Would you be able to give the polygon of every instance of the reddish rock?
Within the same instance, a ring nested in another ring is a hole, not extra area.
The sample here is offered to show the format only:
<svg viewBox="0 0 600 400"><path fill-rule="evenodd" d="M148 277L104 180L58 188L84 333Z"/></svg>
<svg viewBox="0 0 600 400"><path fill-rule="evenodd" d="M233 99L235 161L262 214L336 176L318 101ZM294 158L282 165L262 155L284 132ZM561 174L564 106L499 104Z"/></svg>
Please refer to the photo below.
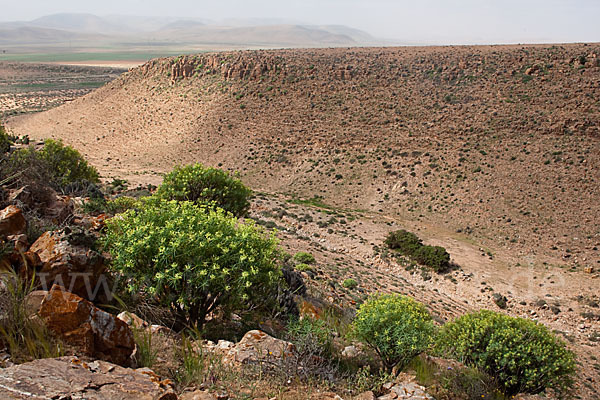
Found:
<svg viewBox="0 0 600 400"><path fill-rule="evenodd" d="M22 210L14 206L11 205L0 211L0 237L7 237L13 235L17 235L24 234L26 231L27 224L24 216L23 215Z"/></svg>
<svg viewBox="0 0 600 400"><path fill-rule="evenodd" d="M38 255L43 265L36 275L43 289L47 289L56 283L65 288L71 292L90 300L94 300L99 279L105 270L104 259L100 254L82 245L74 245L68 242L63 232L46 232L31 246L30 251Z"/></svg>
<svg viewBox="0 0 600 400"><path fill-rule="evenodd" d="M60 337L68 344L76 347L85 354L122 365L127 365L135 346L133 334L128 325L113 315L99 309L88 301L74 294L65 291L56 284L42 301L39 314L49 329Z"/></svg>
<svg viewBox="0 0 600 400"><path fill-rule="evenodd" d="M321 310L311 303L305 300L300 304L300 315L302 318L306 318L306 317L314 319L320 319L321 315Z"/></svg>

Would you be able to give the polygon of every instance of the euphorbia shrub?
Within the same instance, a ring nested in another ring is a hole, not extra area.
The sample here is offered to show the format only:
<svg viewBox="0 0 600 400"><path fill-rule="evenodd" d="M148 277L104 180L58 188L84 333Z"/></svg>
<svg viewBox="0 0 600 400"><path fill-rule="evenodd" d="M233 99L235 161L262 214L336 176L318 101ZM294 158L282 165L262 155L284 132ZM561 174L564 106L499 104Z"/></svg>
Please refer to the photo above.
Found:
<svg viewBox="0 0 600 400"><path fill-rule="evenodd" d="M202 327L207 314L222 306L230 311L241 309L254 299L259 298L269 291L281 276L280 268L276 262L278 254L277 241L273 234L268 234L250 222L242 222L223 210L195 204L191 202L162 201L151 199L144 204L128 211L108 221L105 244L112 256L112 269L127 279L128 291L144 293L171 307L175 315L188 324Z"/></svg>

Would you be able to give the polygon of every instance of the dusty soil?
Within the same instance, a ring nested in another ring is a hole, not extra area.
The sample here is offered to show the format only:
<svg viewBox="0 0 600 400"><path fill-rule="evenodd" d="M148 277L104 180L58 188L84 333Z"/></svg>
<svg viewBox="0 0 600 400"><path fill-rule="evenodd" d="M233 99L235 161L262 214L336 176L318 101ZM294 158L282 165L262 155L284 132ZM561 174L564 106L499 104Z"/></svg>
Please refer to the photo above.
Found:
<svg viewBox="0 0 600 400"><path fill-rule="evenodd" d="M126 178L132 183L160 183L163 174L177 164L199 162L240 172L243 180L263 195L254 203L254 217L281 228L283 243L291 251L303 249L316 253L320 272L314 279L315 287L332 301L352 306L373 291L400 291L427 303L441 321L476 308L498 309L491 299L494 292L508 297L508 313L539 320L562 334L580 355L579 396L592 399L600 384L600 310L598 306L600 255L600 63L600 44L583 45L396 48L232 52L153 60L92 93L48 112L9 119L8 129L18 135L61 138L81 150L106 178ZM412 230L431 243L445 246L461 268L443 277L413 268L383 251L382 241L388 231L400 228ZM356 290L343 289L339 284L349 276L361 283ZM296 198L308 199L319 208L290 203Z"/></svg>
<svg viewBox="0 0 600 400"><path fill-rule="evenodd" d="M92 68L84 66L73 66L46 64L36 64L5 62L0 62L0 116L6 116L43 111L60 105L89 93L99 87L116 78L128 68L121 65L107 65L100 68Z"/></svg>

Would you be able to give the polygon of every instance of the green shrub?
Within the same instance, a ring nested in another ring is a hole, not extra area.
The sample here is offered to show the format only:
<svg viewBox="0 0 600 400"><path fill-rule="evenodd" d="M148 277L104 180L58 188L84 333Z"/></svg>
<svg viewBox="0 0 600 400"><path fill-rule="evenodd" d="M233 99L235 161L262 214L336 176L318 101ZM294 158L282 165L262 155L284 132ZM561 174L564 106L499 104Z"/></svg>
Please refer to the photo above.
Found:
<svg viewBox="0 0 600 400"><path fill-rule="evenodd" d="M399 251L403 255L407 256L417 263L431 268L437 272L444 272L450 268L450 256L444 248L439 246L433 246L423 245L422 240L412 233L405 230L400 230L389 233L385 240L385 244L391 249Z"/></svg>
<svg viewBox="0 0 600 400"><path fill-rule="evenodd" d="M575 368L574 354L566 348L565 344L544 326L525 319L512 317L486 310L465 315L444 326L440 332L436 348L441 355L455 358L470 365L477 367L495 377L509 395L524 392L536 394L548 388L563 390L570 386Z"/></svg>
<svg viewBox="0 0 600 400"><path fill-rule="evenodd" d="M213 203L217 206L238 216L245 216L250 206L249 199L252 193L240 180L233 177L224 171L216 168L206 168L200 164L196 164L183 167L177 167L172 172L165 176L164 180L157 193L159 197L167 200L190 201L198 203Z"/></svg>
<svg viewBox="0 0 600 400"><path fill-rule="evenodd" d="M12 138L7 134L4 128L0 122L0 153L7 153L10 149L11 145L13 142Z"/></svg>
<svg viewBox="0 0 600 400"><path fill-rule="evenodd" d="M420 247L414 255L414 258L417 263L427 266L431 268L437 272L442 272L448 270L450 266L450 256L448 252L442 247L438 246L430 246L427 245Z"/></svg>
<svg viewBox="0 0 600 400"><path fill-rule="evenodd" d="M299 263L294 267L297 271L302 272L309 272L314 271L313 267L307 264L301 263Z"/></svg>
<svg viewBox="0 0 600 400"><path fill-rule="evenodd" d="M129 291L144 293L171 307L176 317L182 322L201 327L207 314L219 307L229 310L242 310L252 299L265 299L265 291L270 290L281 276L281 271L276 262L278 254L277 241L273 234L268 236L251 222L243 223L223 210L197 205L191 202L163 201L149 199L137 208L128 211L108 221L105 243L113 258L112 269L128 277Z"/></svg>
<svg viewBox="0 0 600 400"><path fill-rule="evenodd" d="M125 196L121 196L114 199L107 201L108 211L113 214L118 214L134 208L139 204L137 199L131 197Z"/></svg>
<svg viewBox="0 0 600 400"><path fill-rule="evenodd" d="M349 289L354 289L359 286L358 285L357 281L351 278L344 280L342 284L343 287Z"/></svg>
<svg viewBox="0 0 600 400"><path fill-rule="evenodd" d="M408 297L400 295L383 295L370 298L360 306L353 324L355 333L358 338L374 349L381 358L385 367L390 371L395 367L402 369L415 357L426 350L432 341L434 330L432 319L424 305Z"/></svg>
<svg viewBox="0 0 600 400"><path fill-rule="evenodd" d="M94 183L99 183L99 175L97 171L94 167L89 165L79 152L70 146L66 146L60 141L48 139L44 143L44 147L38 152L42 160L46 161L53 172L54 177L57 179L57 183L62 186L71 183L85 180Z"/></svg>
<svg viewBox="0 0 600 400"><path fill-rule="evenodd" d="M312 254L305 252L299 252L295 254L293 258L295 262L305 264L313 264L316 262L315 258Z"/></svg>
<svg viewBox="0 0 600 400"><path fill-rule="evenodd" d="M303 352L303 346L317 346L324 351L325 354L330 355L332 354L333 346L333 340L332 342L333 332L324 321L308 317L308 318L297 319L290 322L287 327L287 339L291 342L301 347L298 351Z"/></svg>
<svg viewBox="0 0 600 400"><path fill-rule="evenodd" d="M398 231L390 232L385 240L385 244L391 249L398 250L403 254L409 256L413 256L422 245L422 241L414 234L405 230L400 230Z"/></svg>
<svg viewBox="0 0 600 400"><path fill-rule="evenodd" d="M88 164L78 151L69 146L65 146L61 141L46 140L43 148L38 152L32 147L11 153L9 160L10 169L14 174L24 170L30 178L38 183L54 186L56 188L62 188L70 184L83 181L91 183L99 183L99 175L96 169Z"/></svg>

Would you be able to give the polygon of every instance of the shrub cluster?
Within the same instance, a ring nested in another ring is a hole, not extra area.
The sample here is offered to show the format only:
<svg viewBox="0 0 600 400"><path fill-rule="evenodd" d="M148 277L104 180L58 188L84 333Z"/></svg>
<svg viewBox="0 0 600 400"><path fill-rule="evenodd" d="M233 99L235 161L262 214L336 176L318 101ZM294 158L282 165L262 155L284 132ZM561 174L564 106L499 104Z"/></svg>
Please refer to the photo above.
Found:
<svg viewBox="0 0 600 400"><path fill-rule="evenodd" d="M401 369L405 367L415 357L426 350L433 340L434 328L432 318L424 306L411 298L400 295L384 295L371 298L360 306L353 324L355 333L358 338L375 350L380 357L385 367L390 371L395 367Z"/></svg>
<svg viewBox="0 0 600 400"><path fill-rule="evenodd" d="M443 247L424 245L421 239L414 234L405 230L394 231L389 233L385 240L385 244L391 249L399 251L403 255L409 257L419 264L432 268L435 272L443 272L449 269L450 265L450 255Z"/></svg>
<svg viewBox="0 0 600 400"><path fill-rule="evenodd" d="M253 299L260 299L279 279L281 272L276 262L278 254L277 241L273 235L268 236L252 223L242 223L225 211L189 202L165 201L150 199L140 207L126 212L108 221L105 242L113 258L112 269L128 278L128 291L144 293L159 300L162 304L170 306L177 318L188 324L202 327L206 315L220 306L227 309L241 309Z"/></svg>
<svg viewBox="0 0 600 400"><path fill-rule="evenodd" d="M207 168L200 164L196 164L176 168L170 173L166 175L162 184L159 188L157 194L161 199L183 201L191 201L201 204L213 204L237 216L245 216L250 206L249 199L252 193L240 180L219 169L213 168Z"/></svg>
<svg viewBox="0 0 600 400"><path fill-rule="evenodd" d="M536 394L547 388L561 390L570 386L575 367L574 354L566 348L565 344L544 326L526 319L512 317L485 310L476 313L465 315L441 328L436 347L441 355L452 357L483 370L496 378L508 394L523 392Z"/></svg>

